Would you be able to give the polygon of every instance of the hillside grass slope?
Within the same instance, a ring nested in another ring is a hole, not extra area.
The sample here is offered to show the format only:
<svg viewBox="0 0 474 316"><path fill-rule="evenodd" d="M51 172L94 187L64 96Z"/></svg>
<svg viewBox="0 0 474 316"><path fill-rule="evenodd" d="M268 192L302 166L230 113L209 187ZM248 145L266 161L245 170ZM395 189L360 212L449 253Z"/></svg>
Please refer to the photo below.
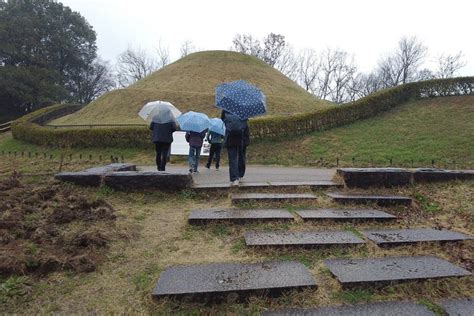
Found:
<svg viewBox="0 0 474 316"><path fill-rule="evenodd" d="M356 165L388 165L392 158L392 165L419 166L429 166L434 159L436 165L442 164L449 166L455 162L459 166L474 167L474 96L460 96L458 97L443 97L421 100L408 103L370 119L362 120L352 124L303 136L294 136L277 140L264 140L254 143L248 151L252 156L252 160L259 163L296 164L302 165L306 164L335 165L338 157L341 165L351 165L354 156ZM322 156L323 162L319 162Z"/></svg>
<svg viewBox="0 0 474 316"><path fill-rule="evenodd" d="M269 115L289 115L308 112L333 106L330 102L318 99L300 87L294 82L269 65L255 57L228 51L207 51L191 54L169 65L128 87L124 89L115 90L105 94L78 112L56 120L51 124L93 124L116 123L144 123L136 114L145 103L155 100L163 100L170 101L183 112L190 110L203 112L212 116L217 116L220 112L215 106L215 88L219 83L243 79L259 87L267 96Z"/></svg>

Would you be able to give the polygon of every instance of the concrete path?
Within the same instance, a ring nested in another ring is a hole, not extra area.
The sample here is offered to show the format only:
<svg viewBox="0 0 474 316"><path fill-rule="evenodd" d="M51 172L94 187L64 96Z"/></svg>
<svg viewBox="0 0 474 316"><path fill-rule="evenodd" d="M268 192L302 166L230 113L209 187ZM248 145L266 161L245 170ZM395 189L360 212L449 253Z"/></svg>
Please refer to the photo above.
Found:
<svg viewBox="0 0 474 316"><path fill-rule="evenodd" d="M278 167L253 165L251 166L247 166L246 174L242 182L250 183L275 182L297 182L320 181L330 181L336 173L336 169L321 169L313 168L291 167ZM230 182L229 176L228 167L224 165L218 172L213 168L209 170L202 166L201 166L198 174L193 174L193 179L196 184L211 184L224 183L226 184ZM187 166L170 165L166 167L166 171L171 172L185 172L188 170ZM156 166L140 166L136 168L140 171L156 171Z"/></svg>

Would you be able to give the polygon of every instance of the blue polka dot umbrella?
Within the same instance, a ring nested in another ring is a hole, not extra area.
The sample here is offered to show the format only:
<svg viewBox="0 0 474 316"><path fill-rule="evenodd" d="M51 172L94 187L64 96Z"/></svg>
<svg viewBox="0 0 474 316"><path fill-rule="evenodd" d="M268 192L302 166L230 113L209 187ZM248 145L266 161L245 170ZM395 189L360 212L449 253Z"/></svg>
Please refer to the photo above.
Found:
<svg viewBox="0 0 474 316"><path fill-rule="evenodd" d="M265 114L267 111L266 98L262 91L256 87L243 80L239 80L233 82L220 84L216 88L216 106L239 117L241 119L246 119Z"/></svg>
<svg viewBox="0 0 474 316"><path fill-rule="evenodd" d="M176 119L179 125L181 130L186 131L191 131L199 133L209 128L211 123L207 115L199 112L190 111L181 115Z"/></svg>

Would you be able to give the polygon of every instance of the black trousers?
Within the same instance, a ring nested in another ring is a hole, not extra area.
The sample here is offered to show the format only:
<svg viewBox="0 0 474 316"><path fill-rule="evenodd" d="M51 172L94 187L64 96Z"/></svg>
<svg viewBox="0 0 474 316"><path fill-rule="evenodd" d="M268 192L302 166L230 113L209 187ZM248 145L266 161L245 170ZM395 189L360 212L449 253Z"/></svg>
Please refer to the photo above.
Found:
<svg viewBox="0 0 474 316"><path fill-rule="evenodd" d="M158 142L155 143L156 157L156 164L159 171L165 171L165 167L168 160L168 154L170 147L170 143Z"/></svg>
<svg viewBox="0 0 474 316"><path fill-rule="evenodd" d="M239 147L238 162L238 168L239 178L243 178L245 174L246 168L246 152L247 146L245 145Z"/></svg>
<svg viewBox="0 0 474 316"><path fill-rule="evenodd" d="M215 155L216 168L219 168L220 164L221 152L222 148L222 144L212 143L210 147L210 150L208 160L206 167L209 168L210 168L211 165L214 157Z"/></svg>

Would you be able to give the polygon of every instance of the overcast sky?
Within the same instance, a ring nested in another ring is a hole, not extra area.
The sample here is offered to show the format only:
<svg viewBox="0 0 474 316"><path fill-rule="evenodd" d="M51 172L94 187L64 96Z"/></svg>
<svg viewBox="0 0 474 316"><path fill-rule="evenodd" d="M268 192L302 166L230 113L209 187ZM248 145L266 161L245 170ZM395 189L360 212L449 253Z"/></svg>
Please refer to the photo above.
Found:
<svg viewBox="0 0 474 316"><path fill-rule="evenodd" d="M474 46L473 25L474 1L470 0L431 1L413 0L384 1L380 0L337 0L317 1L289 0L285 1L267 0L241 0L237 1L213 0L168 0L58 0L64 4L81 13L94 28L98 36L98 53L104 59L112 61L130 45L143 48L153 53L159 42L168 47L174 60L179 56L179 48L184 41L189 40L201 50L229 49L233 38L238 33L250 33L260 39L271 32L282 34L295 49L312 48L320 51L326 47L341 48L354 55L356 61L361 71L369 71L376 65L380 55L391 51L402 36L416 36L428 46L431 62L439 54L444 52L453 54L462 51L468 64L460 74L465 75L474 75Z"/></svg>

